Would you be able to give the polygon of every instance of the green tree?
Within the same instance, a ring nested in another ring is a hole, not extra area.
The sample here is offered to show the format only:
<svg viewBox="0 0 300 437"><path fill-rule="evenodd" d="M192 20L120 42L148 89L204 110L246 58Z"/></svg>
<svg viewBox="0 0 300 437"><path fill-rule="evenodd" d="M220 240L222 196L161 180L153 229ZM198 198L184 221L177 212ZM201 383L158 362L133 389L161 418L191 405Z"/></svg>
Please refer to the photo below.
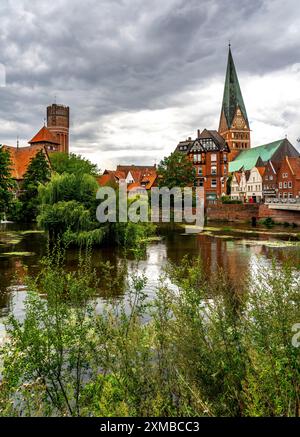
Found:
<svg viewBox="0 0 300 437"><path fill-rule="evenodd" d="M14 196L13 194L13 190L16 186L14 181L11 176L11 165L10 155L8 151L3 148L3 146L0 146L0 220L9 212L12 202Z"/></svg>
<svg viewBox="0 0 300 437"><path fill-rule="evenodd" d="M158 167L158 183L159 187L166 187L170 188L177 187L184 187L189 186L194 184L195 178L195 170L192 163L185 154L177 152L173 152L170 156L164 158L160 163Z"/></svg>
<svg viewBox="0 0 300 437"><path fill-rule="evenodd" d="M32 221L36 219L38 212L39 205L38 194L38 188L40 184L46 184L50 180L51 172L49 164L44 152L41 149L31 161L25 174L22 186L22 193L19 198L19 199L22 204L21 216L20 218L25 221Z"/></svg>
<svg viewBox="0 0 300 437"><path fill-rule="evenodd" d="M96 198L96 193L99 187L94 176L87 174L68 174L66 173L61 175L57 174L53 174L48 184L39 186L40 213L37 219L40 226L49 231L50 238L53 241L58 237L62 238L65 243L77 245L92 244L101 244L106 237L112 243L122 246L138 248L146 244L148 240L155 231L155 227L149 223L99 223L96 218L96 212L99 201Z"/></svg>
<svg viewBox="0 0 300 437"><path fill-rule="evenodd" d="M96 221L96 194L98 185L94 177L88 174L54 174L48 184L44 186L40 184L39 191L39 200L41 204L41 209L38 218L38 224L49 231L51 237L55 238L59 235L67 234L71 241L70 232L73 236L82 232L87 232L86 238L88 236L88 232L93 230L99 228L100 224Z"/></svg>
<svg viewBox="0 0 300 437"><path fill-rule="evenodd" d="M69 154L65 153L58 152L52 153L50 157L51 163L53 170L60 174L66 173L73 174L83 174L98 175L100 172L96 164L91 163L88 159L85 158L80 155L73 154L73 153Z"/></svg>

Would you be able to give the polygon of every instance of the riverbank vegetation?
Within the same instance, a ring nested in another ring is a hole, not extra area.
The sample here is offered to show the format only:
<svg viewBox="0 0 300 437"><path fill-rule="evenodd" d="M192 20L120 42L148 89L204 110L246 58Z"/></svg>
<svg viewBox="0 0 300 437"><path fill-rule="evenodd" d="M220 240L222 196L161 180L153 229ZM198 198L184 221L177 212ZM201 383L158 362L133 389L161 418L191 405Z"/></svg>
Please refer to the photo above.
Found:
<svg viewBox="0 0 300 437"><path fill-rule="evenodd" d="M50 242L55 242L58 238L67 245L82 247L87 244L100 246L108 243L112 246L121 246L133 249L146 245L148 239L155 235L155 226L150 223L99 223L96 217L96 211L99 203L96 199L96 194L99 187L96 179L99 169L87 159L75 154L55 153L51 154L50 161L46 159L45 153L40 151L31 160L22 182L18 187L10 176L11 164L8 152L0 146L0 220L4 218L20 223L37 222L39 228L49 232ZM128 202L128 207L135 200L131 198ZM118 194L117 185L115 189Z"/></svg>
<svg viewBox="0 0 300 437"><path fill-rule="evenodd" d="M112 301L96 312L95 296L98 283L87 254L73 273L65 272L63 256L56 250L42 262L41 271L37 278L28 278L28 292L25 317L22 323L11 315L7 324L7 338L1 350L0 415L5 416L259 416L300 416L300 348L292 343L293 326L300 321L300 289L299 278L287 264L281 270L274 264L271 269L261 269L253 283L245 279L245 291L236 290L222 270L207 278L199 260L190 261L185 257L178 266L169 265L157 291L155 299L149 302L143 290L148 278L132 273L128 281L126 298L121 301Z"/></svg>

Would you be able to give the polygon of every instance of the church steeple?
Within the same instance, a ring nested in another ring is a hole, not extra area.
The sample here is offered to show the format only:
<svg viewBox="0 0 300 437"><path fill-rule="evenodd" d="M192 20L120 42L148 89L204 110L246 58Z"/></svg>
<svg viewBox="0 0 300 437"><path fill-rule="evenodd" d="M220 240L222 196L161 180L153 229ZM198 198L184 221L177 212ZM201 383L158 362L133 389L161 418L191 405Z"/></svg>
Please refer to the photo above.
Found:
<svg viewBox="0 0 300 437"><path fill-rule="evenodd" d="M231 150L231 154L229 155L229 159L233 160L240 150L250 148L250 130L248 118L237 75L232 55L230 43L229 46L228 58L225 82L219 127L219 132L227 142Z"/></svg>

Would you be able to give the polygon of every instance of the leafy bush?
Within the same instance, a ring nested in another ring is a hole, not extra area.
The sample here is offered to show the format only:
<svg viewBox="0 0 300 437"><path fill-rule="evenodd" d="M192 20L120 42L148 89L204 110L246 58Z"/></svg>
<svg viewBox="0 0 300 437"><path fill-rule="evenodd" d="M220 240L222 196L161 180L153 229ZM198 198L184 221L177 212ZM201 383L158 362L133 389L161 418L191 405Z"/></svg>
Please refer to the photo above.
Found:
<svg viewBox="0 0 300 437"><path fill-rule="evenodd" d="M185 257L178 266L170 265L153 301L148 304L144 290L146 278L132 273L126 298L106 305L99 315L96 311L95 296L98 284L88 261L81 261L76 272L70 274L64 270L62 257L59 252L44 261L38 278L28 280L28 293L25 318L22 323L12 316L8 320L6 341L1 349L3 367L1 371L0 412L1 416L54 416L299 416L300 364L300 349L292 345L292 326L300 320L299 275L288 266L279 269L275 262L271 268L261 268L254 280L246 281L244 293L234 288L222 270L210 278L205 275L199 260L190 261ZM175 286L170 287L170 279Z"/></svg>
<svg viewBox="0 0 300 437"><path fill-rule="evenodd" d="M271 219L273 218L269 217L265 219L260 221L261 224L269 228L273 227L275 224L275 222Z"/></svg>

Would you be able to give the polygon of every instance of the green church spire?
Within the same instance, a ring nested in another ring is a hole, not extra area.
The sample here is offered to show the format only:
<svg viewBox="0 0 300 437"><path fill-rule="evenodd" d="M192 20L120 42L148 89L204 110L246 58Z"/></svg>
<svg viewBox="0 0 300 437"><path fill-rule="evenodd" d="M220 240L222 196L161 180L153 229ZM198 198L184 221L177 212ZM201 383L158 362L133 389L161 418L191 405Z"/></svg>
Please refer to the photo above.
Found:
<svg viewBox="0 0 300 437"><path fill-rule="evenodd" d="M225 83L221 114L223 110L228 127L229 128L231 127L234 117L236 113L237 107L239 107L246 122L249 128L249 124L246 110L241 91L232 55L231 51L231 47L229 43L229 49L227 67Z"/></svg>

